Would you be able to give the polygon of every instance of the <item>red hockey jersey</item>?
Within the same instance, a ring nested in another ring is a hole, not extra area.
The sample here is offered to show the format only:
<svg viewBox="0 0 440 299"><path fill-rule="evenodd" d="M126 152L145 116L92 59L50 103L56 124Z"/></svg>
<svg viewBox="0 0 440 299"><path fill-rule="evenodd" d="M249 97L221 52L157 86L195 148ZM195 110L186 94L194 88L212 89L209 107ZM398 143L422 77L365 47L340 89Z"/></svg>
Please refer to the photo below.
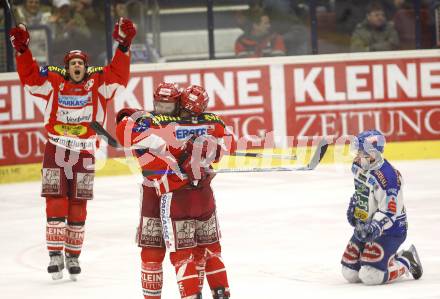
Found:
<svg viewBox="0 0 440 299"><path fill-rule="evenodd" d="M93 151L97 145L96 134L88 125L93 121L97 121L101 124L105 122L107 102L113 98L118 88L125 87L128 83L130 67L130 56L117 49L111 63L104 67L89 67L84 80L77 84L70 82L67 77L66 69L53 66L39 67L33 58L30 50L16 56L17 70L22 84L31 94L47 101L44 119L44 123L48 139L52 143L69 149L83 151Z"/></svg>
<svg viewBox="0 0 440 299"><path fill-rule="evenodd" d="M179 164L184 158L186 142L193 136L211 136L217 139L217 143L220 151L215 162L221 159L222 155L235 150L235 142L231 133L229 133L221 119L216 115L212 113L204 113L189 120L171 116L159 115L155 115L146 111L142 116L135 121L131 118L126 117L119 123L116 129L117 137L120 143L127 147L133 147L133 153L137 158L143 172L146 183L151 184L151 187L155 187L159 194L173 191L188 184L188 180L175 173L180 171Z"/></svg>

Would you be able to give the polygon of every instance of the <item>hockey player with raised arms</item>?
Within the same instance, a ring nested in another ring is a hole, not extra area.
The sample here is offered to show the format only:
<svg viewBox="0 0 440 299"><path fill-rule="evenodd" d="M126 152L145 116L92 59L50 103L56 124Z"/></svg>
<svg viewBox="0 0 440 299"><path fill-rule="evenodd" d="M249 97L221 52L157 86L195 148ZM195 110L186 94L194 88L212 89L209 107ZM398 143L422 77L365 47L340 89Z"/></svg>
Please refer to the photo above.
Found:
<svg viewBox="0 0 440 299"><path fill-rule="evenodd" d="M89 126L92 121L105 123L107 102L113 98L117 89L125 87L128 82L130 69L130 44L136 33L135 25L129 20L122 18L115 25L113 36L119 45L110 64L104 67L89 67L87 54L79 50L70 51L65 55L64 62L65 68L50 66L39 67L29 49L30 35L23 23L12 29L9 34L12 45L16 51L17 70L21 83L29 93L46 101L44 120L48 141L45 148L42 170L42 189L41 196L46 198L46 240L50 258L48 270L53 279L61 279L65 264L73 281L81 271L78 259L82 249L87 211L87 200L93 199L94 163L94 153L98 144L95 132Z"/></svg>
<svg viewBox="0 0 440 299"><path fill-rule="evenodd" d="M203 88L192 86L181 93L173 84L161 83L154 93L154 112L137 111L132 109L122 109L117 116L117 139L125 146L135 146L134 153L142 168L144 177L140 224L138 230L138 244L141 248L142 269L141 277L143 293L146 299L161 298L161 291L163 284L162 264L166 253L166 247L170 249L170 259L175 268L181 298L202 298L195 258L196 253L202 259L206 260L206 267L211 270L208 280L212 289L214 298L218 299L229 298L229 289L223 262L220 256L219 234L215 210L215 203L210 184L213 174L209 172L209 165L219 160L232 144L232 136L227 133L223 123L216 115L209 113L202 113L207 106L208 98ZM192 107L197 113L180 110L185 117L178 116L179 104L192 97ZM178 170L173 166L174 162L178 164ZM197 245L204 248L196 251ZM199 135L205 135L199 141ZM179 174L180 170L186 174Z"/></svg>
<svg viewBox="0 0 440 299"><path fill-rule="evenodd" d="M355 139L354 143L357 153L352 166L354 177L355 192L350 200L347 212L347 220L354 228L354 232L346 248L341 261L342 265L342 275L350 283L362 282L367 285L377 285L392 282L409 273L415 279L419 279L423 273L421 263L414 245L407 250L398 250L401 244L405 241L407 234L407 220L403 199L401 174L382 156L385 145L385 138L378 130L371 130L360 133Z"/></svg>

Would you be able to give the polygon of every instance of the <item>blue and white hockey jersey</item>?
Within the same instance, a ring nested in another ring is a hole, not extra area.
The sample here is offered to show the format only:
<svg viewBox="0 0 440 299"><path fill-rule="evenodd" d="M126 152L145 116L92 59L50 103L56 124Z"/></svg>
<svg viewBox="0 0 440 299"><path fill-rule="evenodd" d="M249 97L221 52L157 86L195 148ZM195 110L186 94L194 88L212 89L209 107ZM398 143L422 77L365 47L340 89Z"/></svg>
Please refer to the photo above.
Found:
<svg viewBox="0 0 440 299"><path fill-rule="evenodd" d="M400 173L385 159L383 163L378 169L372 170L363 170L358 163L354 162L352 166L352 170L354 177L356 203L354 215L359 222L378 221L382 229L382 235L389 235L400 236L406 234L407 228L407 221L405 208L403 203L402 184L402 179Z"/></svg>

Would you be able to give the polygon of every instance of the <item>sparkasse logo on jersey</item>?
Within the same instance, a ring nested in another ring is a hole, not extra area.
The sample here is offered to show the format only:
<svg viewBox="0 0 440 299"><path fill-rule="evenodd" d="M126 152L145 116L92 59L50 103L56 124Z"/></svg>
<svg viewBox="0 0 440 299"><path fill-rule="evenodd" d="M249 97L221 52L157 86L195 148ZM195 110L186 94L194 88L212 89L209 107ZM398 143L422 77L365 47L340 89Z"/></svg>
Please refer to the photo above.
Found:
<svg viewBox="0 0 440 299"><path fill-rule="evenodd" d="M58 98L58 102L60 106L67 107L76 108L85 106L90 103L91 103L91 95L63 95L59 92Z"/></svg>

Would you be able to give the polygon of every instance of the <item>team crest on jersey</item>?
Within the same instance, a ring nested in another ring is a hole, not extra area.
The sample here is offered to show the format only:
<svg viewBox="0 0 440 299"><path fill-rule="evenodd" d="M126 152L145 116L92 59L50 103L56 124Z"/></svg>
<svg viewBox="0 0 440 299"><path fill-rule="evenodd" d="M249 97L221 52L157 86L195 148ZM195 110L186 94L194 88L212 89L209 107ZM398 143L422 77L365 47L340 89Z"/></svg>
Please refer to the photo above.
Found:
<svg viewBox="0 0 440 299"><path fill-rule="evenodd" d="M94 84L94 79L91 79L87 81L84 87L85 90L88 91L91 89Z"/></svg>
<svg viewBox="0 0 440 299"><path fill-rule="evenodd" d="M41 66L39 69L40 76L45 77L49 76L48 75L48 67L46 66Z"/></svg>
<svg viewBox="0 0 440 299"><path fill-rule="evenodd" d="M64 82L61 82L59 86L59 91L63 91L64 87Z"/></svg>
<svg viewBox="0 0 440 299"><path fill-rule="evenodd" d="M363 251L361 255L361 261L369 263L374 263L379 262L383 259L384 255L384 251L383 247L379 244L374 242L368 242L370 243L366 243Z"/></svg>

